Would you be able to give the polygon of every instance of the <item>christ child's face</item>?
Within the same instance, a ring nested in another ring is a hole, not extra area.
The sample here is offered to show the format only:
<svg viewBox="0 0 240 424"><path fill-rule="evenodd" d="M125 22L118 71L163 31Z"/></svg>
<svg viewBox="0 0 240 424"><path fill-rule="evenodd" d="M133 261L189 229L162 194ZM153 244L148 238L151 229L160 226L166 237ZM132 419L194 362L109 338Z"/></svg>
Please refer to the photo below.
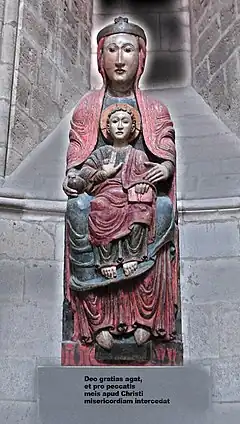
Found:
<svg viewBox="0 0 240 424"><path fill-rule="evenodd" d="M127 145L130 136L135 129L132 119L131 115L128 112L124 111L116 111L110 116L108 124L108 130L113 139L113 141L117 141Z"/></svg>

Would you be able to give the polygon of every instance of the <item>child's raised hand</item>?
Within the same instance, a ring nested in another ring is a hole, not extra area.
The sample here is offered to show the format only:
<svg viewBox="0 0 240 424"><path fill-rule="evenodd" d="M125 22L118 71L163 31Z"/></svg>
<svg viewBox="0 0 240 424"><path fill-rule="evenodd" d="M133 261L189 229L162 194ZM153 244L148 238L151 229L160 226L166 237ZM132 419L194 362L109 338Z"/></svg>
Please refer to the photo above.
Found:
<svg viewBox="0 0 240 424"><path fill-rule="evenodd" d="M124 163L121 163L117 166L116 167L109 162L108 164L104 164L102 165L102 169L104 172L106 176L107 177L111 177L117 174L121 168L123 164Z"/></svg>
<svg viewBox="0 0 240 424"><path fill-rule="evenodd" d="M121 163L115 167L116 156L116 152L113 151L111 155L110 159L104 159L102 167L102 169L105 173L107 178L108 177L111 177L117 174L121 168L123 164L124 163Z"/></svg>

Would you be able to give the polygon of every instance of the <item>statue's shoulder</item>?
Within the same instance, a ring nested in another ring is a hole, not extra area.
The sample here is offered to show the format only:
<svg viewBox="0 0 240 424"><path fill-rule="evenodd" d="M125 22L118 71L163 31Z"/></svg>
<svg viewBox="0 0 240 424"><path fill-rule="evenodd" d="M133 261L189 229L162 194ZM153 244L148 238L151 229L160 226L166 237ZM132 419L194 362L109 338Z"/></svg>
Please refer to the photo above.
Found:
<svg viewBox="0 0 240 424"><path fill-rule="evenodd" d="M153 113L155 111L156 114L165 115L169 115L169 111L166 105L160 100L155 97L147 91L142 91L141 94L142 99L146 106L149 111L150 109Z"/></svg>
<svg viewBox="0 0 240 424"><path fill-rule="evenodd" d="M77 120L83 118L84 115L89 113L89 109L90 110L94 107L95 109L98 104L99 104L98 100L102 95L102 91L100 90L90 90L80 99L77 105L74 110L73 115L73 120Z"/></svg>

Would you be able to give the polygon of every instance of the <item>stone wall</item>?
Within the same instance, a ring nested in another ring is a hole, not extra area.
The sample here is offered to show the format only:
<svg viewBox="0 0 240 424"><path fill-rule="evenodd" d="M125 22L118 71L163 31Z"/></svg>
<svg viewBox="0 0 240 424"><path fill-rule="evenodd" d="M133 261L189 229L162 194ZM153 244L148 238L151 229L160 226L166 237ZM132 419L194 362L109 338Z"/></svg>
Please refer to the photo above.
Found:
<svg viewBox="0 0 240 424"><path fill-rule="evenodd" d="M19 4L19 0L0 0L0 177L1 181L5 173L5 168L6 154L8 142L8 131L9 123L10 105L12 101L12 86L14 67L15 53L15 49L17 34L17 28Z"/></svg>
<svg viewBox="0 0 240 424"><path fill-rule="evenodd" d="M0 397L0 404L1 422L12 424L23 422L27 424L36 424L37 412L36 370L38 365L60 364L62 325L62 295L64 220L63 208L60 204L60 213L55 203L53 207L51 202L18 199L11 197L3 198L0 193L0 207L1 211L0 228L1 237L0 258L0 267L1 271L0 284L0 371L1 378Z"/></svg>
<svg viewBox="0 0 240 424"><path fill-rule="evenodd" d="M40 0L36 1L28 0L5 0L4 26L6 34L2 39L6 50L2 49L1 62L0 66L3 71L0 81L1 100L0 107L6 109L6 113L1 118L0 125L4 124L5 132L1 141L2 157L0 164L0 176L10 175L28 154L53 130L67 112L71 110L85 91L89 88L92 11L92 2L84 0L59 0L55 2L48 0Z"/></svg>
<svg viewBox="0 0 240 424"><path fill-rule="evenodd" d="M65 170L65 156L68 140L69 118L62 119L75 105L90 85L90 61L92 4L91 0L0 0L0 30L2 36L0 40L0 178L12 175L8 178L2 178L3 186L27 163L32 160L32 154L22 163L30 151L37 156L36 166L33 161L31 170L26 177L28 181L38 181L29 200L26 187L21 186L21 193L15 189L18 184L13 183L14 191L0 187L0 232L1 236L0 259L0 381L0 422L12 424L23 422L27 424L37 424L37 400L36 371L38 365L60 364L62 332L64 210L66 202L53 202L60 190ZM51 178L46 177L47 172L58 179L58 185L54 184L47 202L43 200L42 192L38 193L37 186L42 184L43 192L46 183L51 187ZM51 153L47 152L44 158L38 153L46 144L41 142L50 132L55 138L55 144L49 137L49 143L53 149ZM37 176L33 173L37 166L41 168ZM62 123L66 126L64 131L58 131ZM48 167L47 159L53 159ZM59 167L61 161L61 173Z"/></svg>
<svg viewBox="0 0 240 424"><path fill-rule="evenodd" d="M119 0L115 2L111 2L107 0L94 0L92 42L92 60L91 83L93 89L101 86L101 79L97 71L97 67L96 48L97 50L96 38L97 32L104 26L113 22L114 18L120 15L127 16L130 21L136 22L143 26L146 31L148 42L147 51L148 49L147 67L141 82L146 88L153 88L177 86L185 86L191 84L190 38L188 0L175 0L163 1L155 0L143 1Z"/></svg>
<svg viewBox="0 0 240 424"><path fill-rule="evenodd" d="M226 124L230 129L238 135L240 135L240 122L239 118L240 94L240 0L196 0L190 3L192 47L192 62L193 84L194 88L201 94L206 102L210 105L212 109Z"/></svg>
<svg viewBox="0 0 240 424"><path fill-rule="evenodd" d="M239 222L240 214L239 202L237 207L232 206L222 199L222 206L218 200L214 204L214 200L208 203L212 210L207 210L207 202L195 201L195 208L199 208L199 210L186 211L180 215L181 247L181 277L182 305L185 339L184 352L186 358L205 367L211 372L212 382L212 399L217 412L223 401L229 413L229 421L220 421L232 423L230 413L233 402L240 411L239 368L240 342L239 335L240 313L240 293L238 279L240 269L239 256ZM200 210L201 203L205 203L204 210Z"/></svg>

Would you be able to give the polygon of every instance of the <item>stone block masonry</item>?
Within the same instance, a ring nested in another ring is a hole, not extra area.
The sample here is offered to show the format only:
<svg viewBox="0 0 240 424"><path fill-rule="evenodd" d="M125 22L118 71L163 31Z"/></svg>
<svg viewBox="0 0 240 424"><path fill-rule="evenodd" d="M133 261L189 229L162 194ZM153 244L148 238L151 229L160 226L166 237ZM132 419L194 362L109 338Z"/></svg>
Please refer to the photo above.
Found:
<svg viewBox="0 0 240 424"><path fill-rule="evenodd" d="M19 1L7 0L1 0L0 3L0 186L5 173L8 133L9 123L10 107L12 99L12 86L14 71L14 66L15 50L17 34L17 25L18 19Z"/></svg>
<svg viewBox="0 0 240 424"><path fill-rule="evenodd" d="M192 57L192 69L193 85L197 92L202 95L204 99L221 120L234 132L239 136L240 132L239 107L240 107L240 2L236 0L226 0L224 1L216 0L190 2Z"/></svg>
<svg viewBox="0 0 240 424"><path fill-rule="evenodd" d="M1 1L0 14L0 30L2 30L0 73L0 109L1 113L0 122L1 133L0 144L0 176L4 177L10 175L30 152L52 131L61 120L75 105L83 94L89 89L90 81L90 59L92 15L92 2L85 0L59 0L55 2L48 0L7 0Z"/></svg>
<svg viewBox="0 0 240 424"><path fill-rule="evenodd" d="M7 207L7 199L1 198L1 203L1 208L0 231L1 235L0 264L0 371L1 378L0 391L0 416L3 423L16 424L22 422L26 424L37 424L37 408L36 371L38 365L60 364L60 354L62 334L62 306L63 296L62 292L64 227L64 207L58 214L47 207L34 217L34 211L49 202L40 201L32 203L32 210L26 211L22 199L12 199L12 207Z"/></svg>
<svg viewBox="0 0 240 424"><path fill-rule="evenodd" d="M181 280L182 310L184 326L185 348L185 358L202 365L210 370L213 380L213 390L212 394L214 402L240 402L239 377L240 340L239 335L240 313L240 293L238 281L240 266L239 261L240 247L239 224L240 208L225 209L219 210L216 206L216 210L206 211L187 211L180 216L181 241L180 245L181 257Z"/></svg>
<svg viewBox="0 0 240 424"><path fill-rule="evenodd" d="M188 0L171 0L167 1L151 0L147 2L130 0L119 0L113 3L106 0L94 0L93 5L92 59L91 82L93 88L101 86L101 78L98 76L96 50L97 49L96 38L97 33L103 26L113 22L114 18L120 15L128 17L130 21L140 24L146 31L148 42L147 48L148 52L146 70L140 84L146 88L153 88L189 85L191 81L190 40L189 15Z"/></svg>

